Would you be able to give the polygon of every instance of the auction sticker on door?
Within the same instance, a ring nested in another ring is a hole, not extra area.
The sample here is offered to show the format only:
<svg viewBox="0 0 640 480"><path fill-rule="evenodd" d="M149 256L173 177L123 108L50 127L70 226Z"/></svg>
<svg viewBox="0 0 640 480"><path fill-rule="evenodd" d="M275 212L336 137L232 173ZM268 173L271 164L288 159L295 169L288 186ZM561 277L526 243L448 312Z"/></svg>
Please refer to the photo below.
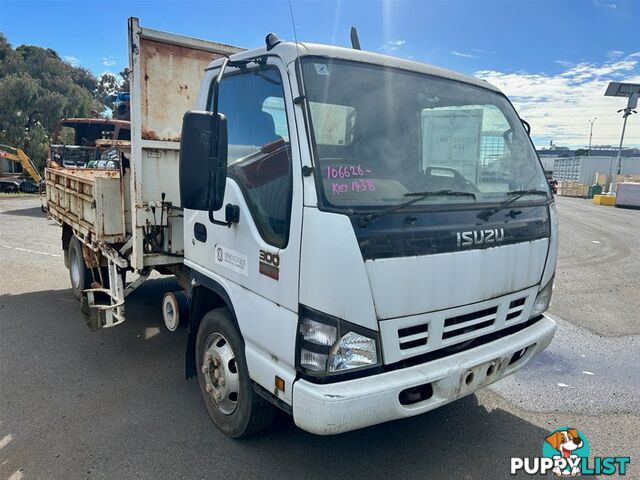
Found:
<svg viewBox="0 0 640 480"><path fill-rule="evenodd" d="M231 270L244 276L248 276L247 269L247 256L229 248L220 245L216 245L215 250L215 263Z"/></svg>

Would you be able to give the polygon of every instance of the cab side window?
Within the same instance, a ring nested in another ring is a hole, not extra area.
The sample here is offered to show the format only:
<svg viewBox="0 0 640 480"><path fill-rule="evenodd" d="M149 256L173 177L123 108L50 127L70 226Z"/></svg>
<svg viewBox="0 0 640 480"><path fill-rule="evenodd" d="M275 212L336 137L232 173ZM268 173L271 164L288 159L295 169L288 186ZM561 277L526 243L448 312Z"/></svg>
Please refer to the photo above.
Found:
<svg viewBox="0 0 640 480"><path fill-rule="evenodd" d="M239 183L257 226L265 241L278 248L285 248L288 239L292 192L292 186L289 132L284 101L284 92L280 75L276 67L261 67L238 73L230 73L221 80L219 94L219 112L226 116L228 129L228 175Z"/></svg>

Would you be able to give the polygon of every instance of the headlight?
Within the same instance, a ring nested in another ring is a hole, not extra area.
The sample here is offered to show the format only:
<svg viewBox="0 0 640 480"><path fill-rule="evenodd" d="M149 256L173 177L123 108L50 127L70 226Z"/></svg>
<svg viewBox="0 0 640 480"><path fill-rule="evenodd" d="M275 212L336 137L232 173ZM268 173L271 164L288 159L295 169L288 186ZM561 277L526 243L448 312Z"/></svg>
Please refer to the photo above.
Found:
<svg viewBox="0 0 640 480"><path fill-rule="evenodd" d="M554 278L553 276L545 287L540 290L537 296L535 301L529 318L532 318L541 314L548 310L551 301Z"/></svg>
<svg viewBox="0 0 640 480"><path fill-rule="evenodd" d="M341 337L340 341L332 348L329 359L329 372L336 372L356 368L375 365L377 362L377 353L375 340L351 331Z"/></svg>
<svg viewBox="0 0 640 480"><path fill-rule="evenodd" d="M349 372L358 369L373 367L379 365L378 344L378 337L377 333L307 308L300 307L300 321L298 331L298 364L301 370L308 375L318 377Z"/></svg>

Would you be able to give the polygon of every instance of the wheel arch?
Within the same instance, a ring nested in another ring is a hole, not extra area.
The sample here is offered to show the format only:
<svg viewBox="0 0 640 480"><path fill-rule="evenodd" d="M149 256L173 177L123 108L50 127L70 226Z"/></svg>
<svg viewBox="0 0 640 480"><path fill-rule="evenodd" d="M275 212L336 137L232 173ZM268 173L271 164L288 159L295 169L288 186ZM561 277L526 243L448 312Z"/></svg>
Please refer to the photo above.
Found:
<svg viewBox="0 0 640 480"><path fill-rule="evenodd" d="M197 272L191 271L191 285L188 298L189 300L189 311L188 336L185 361L186 375L187 379L195 377L197 373L196 369L195 350L197 333L199 325L203 317L208 311L218 308L227 307L230 311L233 323L242 337L234 307L230 297L225 288L218 282Z"/></svg>

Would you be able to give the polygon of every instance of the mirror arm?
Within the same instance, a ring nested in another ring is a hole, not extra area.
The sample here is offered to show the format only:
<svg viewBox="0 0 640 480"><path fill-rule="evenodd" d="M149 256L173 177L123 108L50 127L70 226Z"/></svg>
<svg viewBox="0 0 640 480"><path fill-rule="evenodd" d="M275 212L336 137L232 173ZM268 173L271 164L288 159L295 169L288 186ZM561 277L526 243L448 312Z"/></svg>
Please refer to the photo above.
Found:
<svg viewBox="0 0 640 480"><path fill-rule="evenodd" d="M231 222L224 221L220 221L216 220L215 219L213 215L213 210L209 210L209 219L212 224L224 226L229 227L231 227Z"/></svg>
<svg viewBox="0 0 640 480"><path fill-rule="evenodd" d="M214 115L218 115L218 106L219 86L223 75L229 62L229 57L224 57L218 73L214 82L213 97L213 111Z"/></svg>
<svg viewBox="0 0 640 480"><path fill-rule="evenodd" d="M225 221L221 221L215 220L213 214L213 210L209 210L209 219L212 224L218 225L225 226L229 228L235 223L239 223L240 211L239 206L228 203L225 208Z"/></svg>
<svg viewBox="0 0 640 480"><path fill-rule="evenodd" d="M219 86L225 70L229 62L229 58L227 55L223 60L217 75L214 81L213 90L213 103L212 108L214 116L218 116L218 110ZM212 209L209 209L208 214L210 222L214 224L219 225L226 226L230 228L232 224L228 217L228 207L225 221L219 221L214 218ZM211 175L209 181L211 184ZM212 159L214 158L210 158L210 164Z"/></svg>

